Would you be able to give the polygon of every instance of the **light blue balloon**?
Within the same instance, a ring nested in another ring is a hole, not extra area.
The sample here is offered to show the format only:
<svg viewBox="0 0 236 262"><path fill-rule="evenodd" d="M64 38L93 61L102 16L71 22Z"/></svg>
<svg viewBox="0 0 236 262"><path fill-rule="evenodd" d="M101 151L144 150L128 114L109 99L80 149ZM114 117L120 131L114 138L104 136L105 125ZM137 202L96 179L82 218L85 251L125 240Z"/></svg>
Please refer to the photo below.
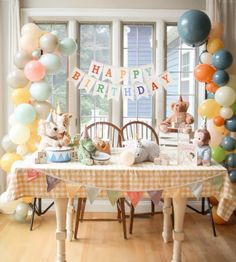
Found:
<svg viewBox="0 0 236 262"><path fill-rule="evenodd" d="M61 67L61 61L60 57L54 54L48 53L43 55L42 55L39 60L45 67L47 75L48 74L57 74Z"/></svg>
<svg viewBox="0 0 236 262"><path fill-rule="evenodd" d="M15 110L14 115L15 121L19 124L26 125L31 123L35 120L36 116L36 112L35 108L32 105L25 103L18 105Z"/></svg>
<svg viewBox="0 0 236 262"><path fill-rule="evenodd" d="M74 40L71 38L65 38L59 42L59 49L61 53L61 54L66 55L72 55L75 51L76 53L77 48L77 44L76 44L75 40Z"/></svg>
<svg viewBox="0 0 236 262"><path fill-rule="evenodd" d="M219 69L223 70L229 67L230 67L233 62L233 57L231 53L228 50L224 49L220 49L213 54L212 58L212 62L213 66Z"/></svg>
<svg viewBox="0 0 236 262"><path fill-rule="evenodd" d="M43 80L42 81L36 82L31 85L30 89L30 93L33 98L38 101L44 101L48 99L51 93L52 89L50 85L47 81Z"/></svg>
<svg viewBox="0 0 236 262"><path fill-rule="evenodd" d="M213 80L217 85L222 86L226 85L227 84L229 80L229 76L227 72L223 70L219 70L215 72L213 76Z"/></svg>
<svg viewBox="0 0 236 262"><path fill-rule="evenodd" d="M227 151L233 151L236 147L236 140L233 138L229 136L225 136L222 140L221 142L221 146Z"/></svg>

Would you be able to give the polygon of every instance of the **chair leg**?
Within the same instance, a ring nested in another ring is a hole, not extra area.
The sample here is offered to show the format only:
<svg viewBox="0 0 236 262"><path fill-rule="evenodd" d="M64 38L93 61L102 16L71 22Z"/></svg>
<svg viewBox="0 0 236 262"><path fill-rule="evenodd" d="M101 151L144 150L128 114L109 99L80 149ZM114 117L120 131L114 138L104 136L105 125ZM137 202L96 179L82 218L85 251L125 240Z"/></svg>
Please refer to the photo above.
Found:
<svg viewBox="0 0 236 262"><path fill-rule="evenodd" d="M120 206L122 219L123 227L124 239L127 239L127 235L126 224L125 207L125 198L120 198Z"/></svg>
<svg viewBox="0 0 236 262"><path fill-rule="evenodd" d="M118 198L116 205L117 205L117 218L120 224L122 222L121 219L121 215L120 202Z"/></svg>
<svg viewBox="0 0 236 262"><path fill-rule="evenodd" d="M130 217L130 225L129 232L131 235L133 231L133 227L134 213L135 209L134 208L132 204L131 203Z"/></svg>
<svg viewBox="0 0 236 262"><path fill-rule="evenodd" d="M172 227L174 230L174 213L173 200L171 200L171 204L172 210L171 217Z"/></svg>
<svg viewBox="0 0 236 262"><path fill-rule="evenodd" d="M214 237L218 236L216 234L216 230L215 225L212 214L212 210L211 205L208 197L207 200L210 214L211 223Z"/></svg>
<svg viewBox="0 0 236 262"><path fill-rule="evenodd" d="M154 216L155 212L155 206L152 200L151 203L151 215Z"/></svg>
<svg viewBox="0 0 236 262"><path fill-rule="evenodd" d="M83 198L78 198L78 202L76 214L76 221L75 226L74 239L77 239L77 235L79 224L81 211L82 199Z"/></svg>
<svg viewBox="0 0 236 262"><path fill-rule="evenodd" d="M36 211L36 204L37 198L34 198L33 209L32 214L30 227L30 231L32 231L33 227L34 220L34 216Z"/></svg>
<svg viewBox="0 0 236 262"><path fill-rule="evenodd" d="M83 198L82 208L81 215L81 222L83 222L84 215L86 204L87 198Z"/></svg>

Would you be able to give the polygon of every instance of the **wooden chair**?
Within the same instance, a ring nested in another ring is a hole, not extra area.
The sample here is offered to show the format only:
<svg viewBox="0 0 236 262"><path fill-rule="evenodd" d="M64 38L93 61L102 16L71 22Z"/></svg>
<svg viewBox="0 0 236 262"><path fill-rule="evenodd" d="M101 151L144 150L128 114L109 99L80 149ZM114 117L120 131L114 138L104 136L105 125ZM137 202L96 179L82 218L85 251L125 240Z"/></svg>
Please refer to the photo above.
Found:
<svg viewBox="0 0 236 262"><path fill-rule="evenodd" d="M121 147L122 141L121 131L120 128L113 124L109 122L95 122L88 126L87 127L89 135L92 138L98 137L102 139L107 139L110 141L110 145L113 147ZM79 224L79 222L88 221L118 221L123 224L123 230L124 238L127 239L126 225L125 208L125 198L119 198L117 202L117 219L84 219L84 213L87 200L87 198L83 198L79 197L78 200L77 210L76 215L76 220L75 227L74 238L77 239L77 235Z"/></svg>

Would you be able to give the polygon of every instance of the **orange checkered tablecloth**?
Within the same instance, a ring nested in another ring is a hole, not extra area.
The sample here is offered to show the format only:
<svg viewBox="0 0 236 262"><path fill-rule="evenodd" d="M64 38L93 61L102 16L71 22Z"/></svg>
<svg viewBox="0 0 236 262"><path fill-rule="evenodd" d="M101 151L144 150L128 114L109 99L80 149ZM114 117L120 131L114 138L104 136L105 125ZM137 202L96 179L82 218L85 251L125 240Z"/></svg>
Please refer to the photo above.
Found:
<svg viewBox="0 0 236 262"><path fill-rule="evenodd" d="M170 197L177 196L187 198L193 197L193 194L188 185L195 182L203 182L203 186L201 196L204 197L216 196L219 200L218 213L224 220L228 220L236 207L236 184L231 183L228 178L228 174L226 169L220 165L216 163L209 167L201 166L162 166L149 162L142 163L127 167L120 164L118 155L113 155L107 165L100 165L86 166L76 162L39 164L35 164L29 161L25 161L15 168L15 172L12 176L7 191L8 198L12 200L25 196L39 197L44 198L64 198L69 196L68 189L68 185L88 186L88 185L101 188L101 196L104 196L107 189L127 192L128 191L140 191L163 190L162 197ZM47 188L46 175L55 177L62 181L54 187L56 188L47 193ZM32 169L39 171L40 175L35 180L28 182L27 170ZM221 189L214 186L211 180L220 176L224 179Z"/></svg>

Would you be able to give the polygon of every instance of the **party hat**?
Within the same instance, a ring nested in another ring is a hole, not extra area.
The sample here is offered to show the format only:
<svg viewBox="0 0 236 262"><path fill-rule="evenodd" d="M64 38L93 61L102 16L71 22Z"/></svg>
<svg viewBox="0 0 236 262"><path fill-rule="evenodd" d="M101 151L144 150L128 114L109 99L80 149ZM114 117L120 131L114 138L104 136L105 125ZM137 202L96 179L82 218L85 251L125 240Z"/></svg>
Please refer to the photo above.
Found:
<svg viewBox="0 0 236 262"><path fill-rule="evenodd" d="M183 99L181 95L179 97L179 102L183 102Z"/></svg>
<svg viewBox="0 0 236 262"><path fill-rule="evenodd" d="M52 112L51 110L46 120L46 122L53 122Z"/></svg>
<svg viewBox="0 0 236 262"><path fill-rule="evenodd" d="M57 104L57 108L56 112L57 114L61 114L62 113L61 110L60 103Z"/></svg>

